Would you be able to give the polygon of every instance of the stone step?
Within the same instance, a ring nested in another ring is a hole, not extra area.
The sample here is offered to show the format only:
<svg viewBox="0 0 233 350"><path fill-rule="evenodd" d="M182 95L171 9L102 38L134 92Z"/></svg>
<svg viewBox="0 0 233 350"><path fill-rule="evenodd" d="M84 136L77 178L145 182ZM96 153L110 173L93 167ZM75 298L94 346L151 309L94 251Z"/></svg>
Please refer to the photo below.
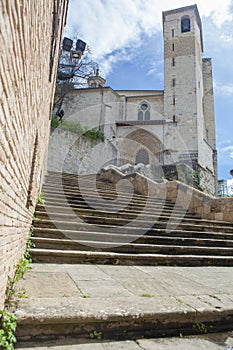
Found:
<svg viewBox="0 0 233 350"><path fill-rule="evenodd" d="M201 335L181 337L180 336L174 337L158 338L140 339L121 341L117 341L107 342L101 341L97 343L89 342L83 344L79 344L74 341L74 344L66 345L62 346L60 341L49 342L49 347L47 346L48 342L43 342L39 344L31 343L30 348L21 348L21 350L121 350L165 350L199 350L203 349L208 350L226 350L227 348L228 342L233 343L232 339L232 333L230 332L222 333L206 334L204 339ZM231 349L229 345L227 349Z"/></svg>
<svg viewBox="0 0 233 350"><path fill-rule="evenodd" d="M199 218L189 213L185 210L175 207L173 208L160 205L156 206L152 206L148 205L146 207L141 205L130 204L128 205L127 203L123 205L116 202L112 203L108 202L101 203L100 201L96 201L92 199L85 202L82 200L71 200L61 199L51 198L53 199L46 200L44 206L49 209L51 207L61 207L65 210L70 208L78 210L79 208L84 209L88 209L101 210L102 212L106 211L117 212L124 211L130 213L141 213L142 211L146 213L152 213L152 214L157 212L170 214L171 213L175 215L182 215L182 217L193 218Z"/></svg>
<svg viewBox="0 0 233 350"><path fill-rule="evenodd" d="M36 209L34 216L38 219L36 220L42 219L46 219L50 218L58 220L69 219L74 221L77 217L84 218L87 216L91 216L106 217L110 216L113 218L123 218L128 220L132 220L138 217L141 212L129 211L120 211L116 212L109 210L110 211L97 210L85 208L79 208L73 209L61 207L59 212L57 205L54 209L51 205L49 209L46 204L46 210L42 211ZM143 212L143 217L147 220L151 220L158 221L156 220L164 221L168 221L172 215L174 219L194 224L200 222L200 219L190 218L182 218L179 213L175 213L167 211L161 213L159 210L155 210L152 212ZM206 222L206 224L211 225L211 223Z"/></svg>
<svg viewBox="0 0 233 350"><path fill-rule="evenodd" d="M119 192L113 191L115 192L105 191L94 191L90 190L80 191L81 190L73 191L67 191L63 188L59 190L59 189L55 188L55 190L47 189L44 193L45 198L60 198L64 197L72 199L86 199L84 198L98 200L103 198L112 201L117 199L118 196L123 203L135 203L141 205L145 205L146 202L151 205L155 204L156 205L166 205L174 208L174 204L164 198L160 198L144 196L140 196L136 194L129 194L125 192Z"/></svg>
<svg viewBox="0 0 233 350"><path fill-rule="evenodd" d="M48 192L52 192L57 193L61 191L64 193L71 194L83 193L87 194L91 194L100 193L105 194L111 196L121 195L123 197L130 197L133 195L139 199L142 200L146 200L148 199L148 195L147 193L144 195L135 191L132 187L126 187L118 185L116 187L110 186L106 183L104 183L100 186L98 183L95 187L92 183L85 185L81 184L81 186L74 186L67 184L57 184L51 183L53 184L47 184L43 185L43 191L44 193ZM149 198L152 200L160 199L161 198L155 196L156 192ZM164 198L162 199L166 199L165 194L164 192Z"/></svg>
<svg viewBox="0 0 233 350"><path fill-rule="evenodd" d="M184 337L188 334L228 330L232 329L233 315L232 291L229 287L232 283L232 267L225 268L221 267L180 267L132 266L52 264L32 264L32 270L26 272L25 277L19 282L17 287L24 290L28 298L19 298L16 313L17 319L17 339L21 348L24 340L24 346L31 341L40 345L55 341L59 344L58 350L62 349L62 344L66 344L69 350L68 344L82 344L85 350L85 343L94 343L103 343L109 340L119 340L177 335ZM194 349L185 343L183 349ZM109 349L122 349L119 347L109 347ZM171 344L166 350L174 349ZM151 343L149 349L156 349ZM163 345L157 349L164 349ZM204 344L203 349L207 349Z"/></svg>
<svg viewBox="0 0 233 350"><path fill-rule="evenodd" d="M189 254L196 255L208 255L229 256L233 256L233 247L220 247L216 245L215 247L184 245L178 245L176 241L175 244L171 245L164 244L164 245L158 243L156 244L139 243L139 242L130 243L126 243L119 241L117 245L107 241L83 240L76 241L72 240L58 239L34 238L33 241L35 244L36 249L48 249L61 250L102 251L106 251L123 253L134 254L162 254L185 255Z"/></svg>
<svg viewBox="0 0 233 350"><path fill-rule="evenodd" d="M110 217L111 216L106 217L86 215L82 215L82 217L76 217L76 220L56 220L55 218L49 219L42 219L34 221L34 227L44 227L51 228L58 227L61 229L66 229L79 230L83 222L94 225L94 230L97 225L123 226L128 225L134 227L138 227L145 228L148 230L152 227L156 229L167 229L167 222L161 221L156 220L152 217L145 220L140 218L134 219L132 221L119 217L120 218ZM173 227L180 230L199 231L208 231L212 229L216 232L220 232L231 233L233 236L233 227L226 226L212 225L208 225L205 223L200 222L198 223L181 222L180 220L174 221L173 219L171 229Z"/></svg>
<svg viewBox="0 0 233 350"><path fill-rule="evenodd" d="M68 202L66 197L63 196L59 197L50 197L46 198L45 202L45 206L51 205L56 206L56 203L59 203L59 207L63 203L65 209L67 202L70 205L74 204L78 207L89 208L101 208L102 211L106 210L114 210L112 211L121 210L126 210L130 212L135 211L140 211L145 209L149 212L153 212L153 210L159 209L160 211L165 210L170 211L175 210L178 212L186 213L192 217L198 217L188 212L182 208L169 204L160 202L156 203L152 203L148 202L147 203L137 202L120 202L116 200L112 201L104 200L91 197L85 198L71 198Z"/></svg>
<svg viewBox="0 0 233 350"><path fill-rule="evenodd" d="M95 180L86 181L84 180L73 182L69 180L65 181L46 181L44 185L45 188L54 188L62 186L64 188L66 188L72 190L76 190L80 187L83 189L91 190L96 189L104 190L104 191L108 190L115 191L117 190L130 191L134 188L132 183L128 182L121 182L121 181L116 184L110 183L105 181L97 180L93 179ZM138 193L139 196L143 196L142 194Z"/></svg>
<svg viewBox="0 0 233 350"><path fill-rule="evenodd" d="M175 238L177 237L197 239L217 239L229 241L233 241L233 235L222 232L206 231L194 231L174 229L170 231L166 229L157 229L153 228L149 229L140 227L134 227L130 226L123 229L121 227L105 225L101 225L95 226L94 231L92 225L86 224L84 223L79 225L79 229L75 230L65 228L57 227L58 228L41 227L39 226L34 228L34 235L38 237L39 236L50 238L63 238L67 237L73 239L80 239L80 237L84 237L87 235L92 238L93 237L97 237L94 239L98 239L98 236L102 233L106 235L106 241L119 241L119 236L122 236L121 241L125 237L124 241L129 241L131 236L142 238L145 234L153 238L159 236L157 235L166 237L171 234Z"/></svg>
<svg viewBox="0 0 233 350"><path fill-rule="evenodd" d="M120 211L116 212L110 207L102 210L98 210L89 208L83 208L83 206L77 207L68 208L65 206L51 205L47 204L45 205L37 205L36 210L34 216L39 219L45 219L49 217L58 219L59 218L74 219L78 216L87 215L94 215L101 216L105 217L111 215L111 217L123 217L127 219L131 220L138 216L142 211L133 209L131 210L124 209ZM171 215L174 219L191 224L201 223L212 227L216 225L223 227L232 227L233 232L233 227L230 223L218 221L211 220L207 220L194 217L192 215L181 217L180 212L165 210L161 211L156 208L152 210L147 210L143 211L143 217L156 220L165 221L170 219Z"/></svg>
<svg viewBox="0 0 233 350"><path fill-rule="evenodd" d="M54 187L54 185L61 185L69 188L78 187L81 185L83 187L87 187L91 184L92 188L94 183L96 188L105 188L114 189L117 187L125 188L127 189L131 188L132 190L132 184L130 183L121 182L117 184L110 183L105 181L99 180L95 178L89 180L81 179L81 181L77 180L63 179L58 178L56 179L47 179L44 185L50 187L48 186Z"/></svg>
<svg viewBox="0 0 233 350"><path fill-rule="evenodd" d="M48 204L51 202L58 202L67 205L67 203L85 206L94 206L94 207L98 206L102 208L107 208L111 207L116 208L126 208L129 210L141 210L146 207L149 211L150 208L152 210L158 208L161 210L163 209L172 210L174 208L178 211L186 212L186 210L177 206L172 205L172 204L160 201L156 202L152 202L150 201L144 202L136 200L121 200L117 199L111 200L102 198L98 198L94 196L88 196L84 197L80 196L48 195L45 198L45 203Z"/></svg>
<svg viewBox="0 0 233 350"><path fill-rule="evenodd" d="M204 255L204 254L199 255L187 254L183 255L155 254L136 254L124 253L106 252L78 251L70 250L40 249L34 248L30 250L33 261L39 263L77 264L105 264L139 266L137 265L151 266L208 266L212 265L217 266L233 266L233 256Z"/></svg>
<svg viewBox="0 0 233 350"><path fill-rule="evenodd" d="M77 191L73 193L62 191L64 192L58 191L59 192L53 191L47 191L45 194L45 198L51 198L49 197L59 198L66 197L72 199L80 199L85 200L85 198L90 199L88 198L95 200L102 200L103 203L103 199L108 200L109 202L117 200L119 198L124 203L129 203L133 204L134 203L142 205L144 205L147 203L151 205L156 205L160 204L164 206L165 205L172 207L174 206L174 204L165 199L155 198L156 197L151 198L149 197L145 198L141 198L134 194L130 195L126 193L122 193L118 192L119 193L100 192L96 191L96 192L91 191L87 192L77 192Z"/></svg>
<svg viewBox="0 0 233 350"><path fill-rule="evenodd" d="M158 234L153 236L147 235L119 234L113 233L80 231L75 232L74 238L64 239L65 235L64 233L60 238L56 233L60 231L54 230L46 229L48 230L39 229L39 233L35 228L35 234L36 235L32 236L32 241L36 243L38 247L43 247L38 245L44 242L50 244L56 241L58 242L55 244L62 244L64 249L66 249L66 244L69 250L73 243L83 241L104 242L107 244L114 242L117 244L122 241L122 244L131 242L143 244L152 244L168 245L195 246L216 247L233 247L233 239L205 238L200 237L193 238L182 236L182 231L180 236L175 234L163 236ZM67 233L67 237L69 237L69 232L72 236L72 232L66 230Z"/></svg>

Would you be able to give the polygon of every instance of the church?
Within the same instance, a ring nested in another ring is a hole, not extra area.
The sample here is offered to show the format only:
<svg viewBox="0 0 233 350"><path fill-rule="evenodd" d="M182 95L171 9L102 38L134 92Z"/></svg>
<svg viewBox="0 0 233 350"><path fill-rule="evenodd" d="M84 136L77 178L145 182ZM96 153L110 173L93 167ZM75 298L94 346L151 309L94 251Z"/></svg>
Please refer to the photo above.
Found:
<svg viewBox="0 0 233 350"><path fill-rule="evenodd" d="M74 89L65 96L62 107L65 112L65 118L73 122L77 121L86 127L95 128L103 132L105 138L103 151L98 152L98 161L103 165L109 163L121 166L127 163L134 165L140 163L150 167L156 173L158 178L177 179L189 183L188 179L193 178L198 188L212 195L216 194L217 168L217 155L216 148L212 68L211 58L203 58L203 39L201 19L196 4L163 12L162 16L163 24L164 50L164 90L114 90L110 87L105 86L105 81L98 73L88 79L89 88Z"/></svg>

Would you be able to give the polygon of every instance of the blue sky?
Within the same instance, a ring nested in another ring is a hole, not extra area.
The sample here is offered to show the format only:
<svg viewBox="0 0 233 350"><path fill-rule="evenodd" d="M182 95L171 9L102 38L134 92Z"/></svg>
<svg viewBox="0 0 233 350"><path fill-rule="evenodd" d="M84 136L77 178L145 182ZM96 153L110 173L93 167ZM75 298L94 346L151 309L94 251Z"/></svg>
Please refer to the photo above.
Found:
<svg viewBox="0 0 233 350"><path fill-rule="evenodd" d="M106 85L116 89L163 89L163 45L162 22L162 11L178 8L196 3L202 20L204 41L204 52L203 57L212 57L215 101L216 135L217 139L219 179L231 179L229 172L233 167L233 40L233 0L198 0L194 1L184 0L85 0L70 0L67 26L64 34L71 37L78 32L78 37L87 42L91 49L94 60L99 63L101 75L108 81Z"/></svg>

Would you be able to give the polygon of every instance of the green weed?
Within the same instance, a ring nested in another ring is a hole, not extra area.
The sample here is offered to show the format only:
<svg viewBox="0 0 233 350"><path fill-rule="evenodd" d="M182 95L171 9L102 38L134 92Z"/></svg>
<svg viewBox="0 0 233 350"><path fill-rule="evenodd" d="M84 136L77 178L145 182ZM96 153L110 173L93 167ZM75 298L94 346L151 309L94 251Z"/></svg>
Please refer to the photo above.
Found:
<svg viewBox="0 0 233 350"><path fill-rule="evenodd" d="M95 330L91 333L90 334L90 338L92 339L96 339L101 340L102 338L102 332L98 332Z"/></svg>
<svg viewBox="0 0 233 350"><path fill-rule="evenodd" d="M148 293L142 293L140 296L142 297L153 298L154 296Z"/></svg>
<svg viewBox="0 0 233 350"><path fill-rule="evenodd" d="M0 338L0 346L5 349L10 350L14 350L14 344L15 344L17 340L16 341L15 333L17 325L17 318L12 314L7 311L4 311L0 310L1 321Z"/></svg>

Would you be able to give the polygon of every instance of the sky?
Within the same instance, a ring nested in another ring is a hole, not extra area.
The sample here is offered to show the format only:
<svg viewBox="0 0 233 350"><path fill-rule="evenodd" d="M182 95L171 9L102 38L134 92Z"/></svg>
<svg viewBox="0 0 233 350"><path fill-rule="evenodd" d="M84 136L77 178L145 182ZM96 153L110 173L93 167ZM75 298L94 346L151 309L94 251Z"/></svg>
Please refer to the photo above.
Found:
<svg viewBox="0 0 233 350"><path fill-rule="evenodd" d="M110 86L114 89L124 89L163 90L163 48L162 11L169 10L189 5L197 4L202 21L204 42L204 50L203 57L212 57L214 86L216 130L218 157L218 179L233 179L229 173L233 166L233 39L233 0L167 0L163 1L159 0L70 0L65 35L69 37L76 35L87 43L91 50L92 57L99 65L100 73L107 81L106 86Z"/></svg>

